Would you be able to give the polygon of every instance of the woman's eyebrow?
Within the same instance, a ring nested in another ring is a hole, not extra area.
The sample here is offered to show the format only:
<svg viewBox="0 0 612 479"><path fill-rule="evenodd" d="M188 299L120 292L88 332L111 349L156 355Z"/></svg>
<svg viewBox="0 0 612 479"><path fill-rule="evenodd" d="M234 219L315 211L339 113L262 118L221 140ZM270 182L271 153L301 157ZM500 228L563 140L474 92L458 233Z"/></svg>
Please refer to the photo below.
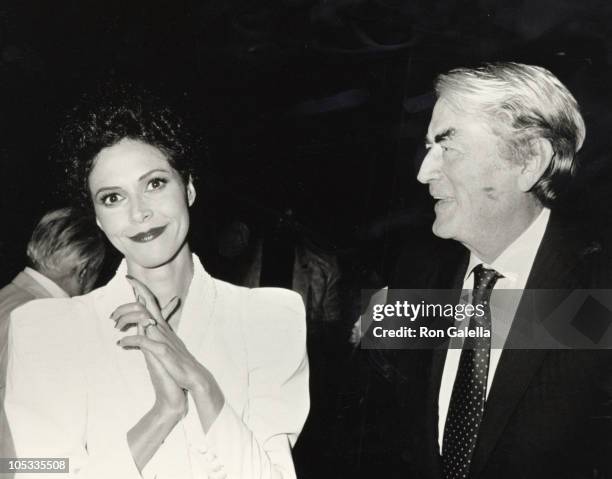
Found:
<svg viewBox="0 0 612 479"><path fill-rule="evenodd" d="M117 186L105 186L107 187L102 187L97 190L94 195L94 196L98 196L101 192L115 190L120 188Z"/></svg>
<svg viewBox="0 0 612 479"><path fill-rule="evenodd" d="M146 173L142 175L138 178L138 181L141 181L146 178L150 175L157 172L170 173L168 170L161 168L157 168L152 170L151 170Z"/></svg>

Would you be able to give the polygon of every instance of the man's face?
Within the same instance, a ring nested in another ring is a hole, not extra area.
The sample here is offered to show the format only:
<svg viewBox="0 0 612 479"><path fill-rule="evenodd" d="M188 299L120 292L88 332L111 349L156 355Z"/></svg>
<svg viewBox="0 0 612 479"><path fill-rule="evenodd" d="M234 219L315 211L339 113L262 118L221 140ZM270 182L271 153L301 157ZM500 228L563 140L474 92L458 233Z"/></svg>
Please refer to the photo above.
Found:
<svg viewBox="0 0 612 479"><path fill-rule="evenodd" d="M456 239L476 253L493 250L496 241L503 242L514 217L519 216L524 204L525 193L517 186L521 167L500 156L504 150L503 139L494 133L484 119L460 111L443 99L439 99L434 108L427 135L428 152L418 174L418 181L429 186L429 192L436 201L435 208L436 217L433 226L433 233L440 237Z"/></svg>

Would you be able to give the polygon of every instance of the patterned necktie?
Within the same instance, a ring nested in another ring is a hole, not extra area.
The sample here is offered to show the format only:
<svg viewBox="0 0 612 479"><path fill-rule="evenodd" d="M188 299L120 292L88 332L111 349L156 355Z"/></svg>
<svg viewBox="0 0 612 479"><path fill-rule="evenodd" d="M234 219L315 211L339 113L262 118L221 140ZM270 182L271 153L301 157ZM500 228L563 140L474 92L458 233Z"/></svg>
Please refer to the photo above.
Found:
<svg viewBox="0 0 612 479"><path fill-rule="evenodd" d="M444 430L442 454L443 475L445 479L464 479L468 477L471 460L476 444L479 428L484 412L489 364L491 341L491 337L480 337L476 336L465 339L453 388ZM491 317L489 303L492 290L497 280L503 276L491 269L486 269L480 264L474 268L474 284L472 304L485 312L482 316L473 315L470 320L469 330L475 330L478 325L491 332Z"/></svg>

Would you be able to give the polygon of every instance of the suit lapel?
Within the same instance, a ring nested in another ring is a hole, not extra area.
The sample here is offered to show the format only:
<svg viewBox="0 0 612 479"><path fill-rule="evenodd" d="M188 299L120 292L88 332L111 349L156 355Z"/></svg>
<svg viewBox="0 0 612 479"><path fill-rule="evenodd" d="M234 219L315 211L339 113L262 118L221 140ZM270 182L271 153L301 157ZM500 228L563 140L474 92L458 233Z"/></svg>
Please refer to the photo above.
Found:
<svg viewBox="0 0 612 479"><path fill-rule="evenodd" d="M532 378L539 368L548 352L547 350L521 350L514 349L503 351L486 405L483 420L480 427L479 435L471 466L471 477L477 477L484 467L491 453L495 447L507 423L527 388Z"/></svg>
<svg viewBox="0 0 612 479"><path fill-rule="evenodd" d="M439 446L438 421L439 423L438 401L443 373L447 352L447 343L444 343L441 348L431 351L431 357L427 395L428 401L426 415L426 433L429 446L428 450L431 476L435 478L442 477L441 457ZM430 287L440 289L456 290L456 302L460 300L461 292L469 260L469 253L463 249L460 254L452 260L443 261L434 278Z"/></svg>
<svg viewBox="0 0 612 479"><path fill-rule="evenodd" d="M501 356L487 401L471 466L471 477L477 477L484 468L491 453L494 449L510 418L549 351L544 349L537 349L537 344L532 344L533 350L527 340L537 341L537 338L527 338L523 331L530 331L533 321L537 321L539 308L534 302L534 296L528 293L522 297L506 342L513 349L504 349ZM576 287L572 273L580 256L567 245L574 240L559 224L557 219L552 216L539 248L526 285L526 291L541 289L568 289Z"/></svg>
<svg viewBox="0 0 612 479"><path fill-rule="evenodd" d="M428 449L431 474L433 478L442 477L441 458L438 440L438 423L439 419L438 404L438 400L442 376L447 352L446 348L432 351L431 368L429 376L430 380L427 393L428 401L426 414L427 420L426 427L426 431L429 447Z"/></svg>

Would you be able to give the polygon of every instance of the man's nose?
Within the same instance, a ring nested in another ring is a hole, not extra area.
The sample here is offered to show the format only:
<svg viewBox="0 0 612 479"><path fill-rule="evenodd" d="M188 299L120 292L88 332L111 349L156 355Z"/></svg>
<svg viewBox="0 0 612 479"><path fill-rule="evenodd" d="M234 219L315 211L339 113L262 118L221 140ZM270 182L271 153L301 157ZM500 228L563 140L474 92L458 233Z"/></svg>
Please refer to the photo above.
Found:
<svg viewBox="0 0 612 479"><path fill-rule="evenodd" d="M142 223L146 221L152 217L153 213L147 202L144 198L140 197L136 197L132 199L131 210L131 216L133 221L137 223Z"/></svg>
<svg viewBox="0 0 612 479"><path fill-rule="evenodd" d="M423 160L416 179L423 184L426 184L440 177L441 155L436 146L432 144Z"/></svg>

